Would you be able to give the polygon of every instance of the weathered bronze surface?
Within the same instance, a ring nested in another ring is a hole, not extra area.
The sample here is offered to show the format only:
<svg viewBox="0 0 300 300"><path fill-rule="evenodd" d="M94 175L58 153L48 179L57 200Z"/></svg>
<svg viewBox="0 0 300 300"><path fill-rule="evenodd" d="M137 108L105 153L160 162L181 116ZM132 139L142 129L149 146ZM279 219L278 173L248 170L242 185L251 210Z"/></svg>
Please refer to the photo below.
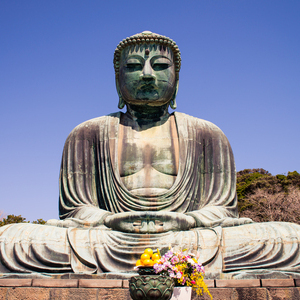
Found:
<svg viewBox="0 0 300 300"><path fill-rule="evenodd" d="M133 276L129 281L129 288L130 294L132 299L137 300L167 300L171 299L173 291L174 285L174 281L171 277L162 275L143 275L139 276Z"/></svg>
<svg viewBox="0 0 300 300"><path fill-rule="evenodd" d="M254 223L249 219L238 218L235 185L236 179L234 159L229 142L221 130L212 123L177 112L169 114L168 107L176 108L176 99L181 61L180 53L176 43L168 38L147 32L123 40L117 47L114 58L117 88L120 108L126 105L126 113L119 112L87 121L77 126L70 134L66 141L63 153L60 176L60 197L59 202L60 220L49 220L46 225L20 224L4 226L0 230L0 273L62 273L97 274L105 272L118 273L131 270L145 248L186 248L200 256L199 260L206 265L206 278L271 278L300 277L299 225L288 223Z"/></svg>

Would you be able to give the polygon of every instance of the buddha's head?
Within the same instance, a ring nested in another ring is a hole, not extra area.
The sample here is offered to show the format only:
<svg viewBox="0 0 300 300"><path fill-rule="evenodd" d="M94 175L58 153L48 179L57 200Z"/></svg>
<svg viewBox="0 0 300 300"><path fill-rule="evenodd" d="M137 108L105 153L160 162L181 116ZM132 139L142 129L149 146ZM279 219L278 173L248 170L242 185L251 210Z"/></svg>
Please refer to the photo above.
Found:
<svg viewBox="0 0 300 300"><path fill-rule="evenodd" d="M149 31L146 31L132 36L121 41L115 50L114 59L114 64L116 79L116 85L119 97L119 109L123 108L125 104L134 105L162 106L168 104L174 109L176 108L176 98L179 80L179 72L181 64L181 59L180 52L176 43L167 37L156 34Z"/></svg>

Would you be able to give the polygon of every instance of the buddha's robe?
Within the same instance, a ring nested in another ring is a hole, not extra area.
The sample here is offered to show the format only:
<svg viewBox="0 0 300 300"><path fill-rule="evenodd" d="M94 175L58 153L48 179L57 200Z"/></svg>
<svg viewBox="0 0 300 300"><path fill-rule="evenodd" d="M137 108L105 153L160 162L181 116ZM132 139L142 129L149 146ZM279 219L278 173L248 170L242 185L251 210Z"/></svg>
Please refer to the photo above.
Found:
<svg viewBox="0 0 300 300"><path fill-rule="evenodd" d="M73 130L66 141L62 161L60 179L60 219L75 218L90 226L96 226L101 223L104 216L109 212L115 213L133 211L169 211L185 213L190 212L197 221L197 226L220 224L225 217L237 218L237 201L235 187L236 178L234 161L230 145L226 137L219 128L209 122L185 115L181 113L175 113L175 117L179 139L179 167L176 180L171 188L165 194L154 197L147 197L135 196L128 191L120 179L118 163L118 132L120 117L120 113L98 118L82 123Z"/></svg>
<svg viewBox="0 0 300 300"><path fill-rule="evenodd" d="M29 273L33 272L54 273L65 273L70 272L90 274L94 273L127 271L132 270L135 262L146 247L159 248L175 247L199 253L199 259L205 265L208 278L239 278L274 275L282 277L292 274L295 278L300 271L299 242L300 225L288 223L261 223L233 226L244 222L238 219L235 186L236 177L233 155L227 139L220 129L211 123L179 113L174 113L179 137L179 169L174 185L164 194L154 197L142 197L131 194L121 182L118 166L118 131L121 112L90 120L79 125L69 135L64 148L60 178L60 199L59 205L61 221L52 221L48 223L55 226L24 224L8 225L0 228L0 273ZM189 214L195 218L198 227L188 231L153 234L134 234L114 231L103 225L103 220L108 213L130 212L131 211L169 211Z"/></svg>

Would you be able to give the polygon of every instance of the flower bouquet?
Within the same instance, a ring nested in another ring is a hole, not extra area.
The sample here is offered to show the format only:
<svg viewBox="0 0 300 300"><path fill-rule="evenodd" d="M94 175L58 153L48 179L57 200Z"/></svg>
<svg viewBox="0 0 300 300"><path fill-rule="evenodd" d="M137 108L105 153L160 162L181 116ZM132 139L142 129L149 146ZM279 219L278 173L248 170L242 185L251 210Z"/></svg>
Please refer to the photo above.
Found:
<svg viewBox="0 0 300 300"><path fill-rule="evenodd" d="M156 274L164 274L169 276L175 280L175 286L187 286L191 287L196 291L197 295L201 295L206 292L212 300L212 297L204 281L204 277L205 273L204 268L201 263L198 262L193 253L185 253L186 250L174 252L172 247L167 253L160 258L159 262L155 263L153 266Z"/></svg>
<svg viewBox="0 0 300 300"><path fill-rule="evenodd" d="M159 262L160 256L158 253L153 253L153 250L151 248L147 248L136 263L135 269L139 274L139 276L134 276L130 278L129 283L129 288L130 294L132 299L137 300L170 300L172 296L173 292L174 284L174 280L167 274L156 274L153 268L154 264Z"/></svg>

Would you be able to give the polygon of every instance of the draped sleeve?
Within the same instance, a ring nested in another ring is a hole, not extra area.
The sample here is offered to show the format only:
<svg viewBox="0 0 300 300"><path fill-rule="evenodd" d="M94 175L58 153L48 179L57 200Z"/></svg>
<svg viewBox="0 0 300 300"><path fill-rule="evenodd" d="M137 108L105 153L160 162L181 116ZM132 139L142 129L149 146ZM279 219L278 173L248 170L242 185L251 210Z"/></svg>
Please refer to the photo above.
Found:
<svg viewBox="0 0 300 300"><path fill-rule="evenodd" d="M226 220L238 218L236 188L236 172L234 159L231 147L224 133L215 125L210 122L183 114L177 114L178 126L180 142L181 146L188 152L184 153L186 157L185 168L186 175L185 176L189 181L186 188L189 192L187 199L189 206L185 213L194 217L198 227L209 227L217 225L222 225Z"/></svg>
<svg viewBox="0 0 300 300"><path fill-rule="evenodd" d="M99 187L100 178L99 169L105 159L105 150L101 152L100 148L106 148L108 142L107 129L107 123L109 118L114 118L114 116L104 116L87 121L75 127L66 140L62 158L59 183L60 184L59 207L59 211L60 219L71 219L86 226L97 226L102 224L106 215L110 213L103 200L103 192Z"/></svg>

